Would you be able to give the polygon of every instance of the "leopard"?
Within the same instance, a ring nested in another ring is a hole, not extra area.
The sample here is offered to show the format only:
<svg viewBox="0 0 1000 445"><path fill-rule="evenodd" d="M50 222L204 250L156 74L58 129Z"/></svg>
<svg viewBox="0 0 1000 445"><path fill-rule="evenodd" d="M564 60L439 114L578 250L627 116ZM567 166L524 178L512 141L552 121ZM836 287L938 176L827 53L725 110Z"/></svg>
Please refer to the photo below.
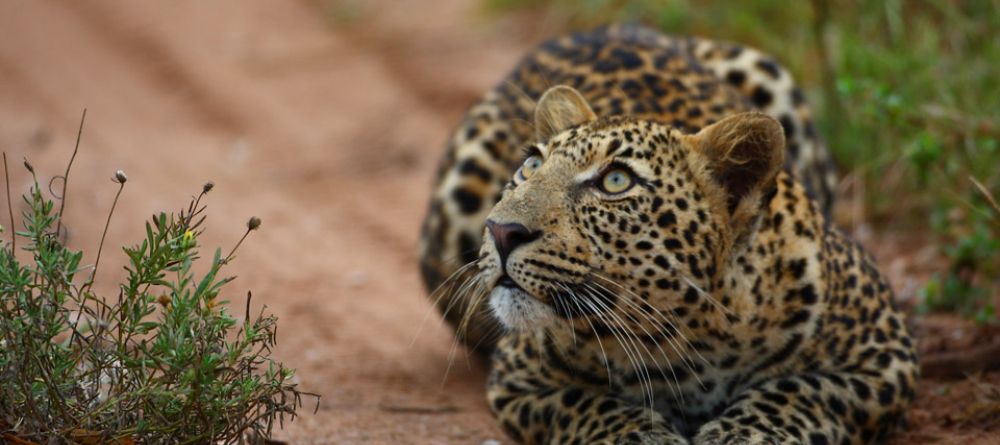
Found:
<svg viewBox="0 0 1000 445"><path fill-rule="evenodd" d="M693 132L729 113L758 109L781 121L788 142L784 168L796 176L827 216L831 212L837 180L834 163L818 132L803 91L795 84L789 72L772 57L752 48L737 44L690 37L673 37L634 23L601 27L550 40L528 53L502 82L469 107L448 139L445 152L434 176L430 203L421 228L419 248L419 267L423 283L446 321L456 328L461 324L460 340L473 350L488 353L503 331L484 304L473 306L468 298L458 298L457 277L467 277L471 271L463 268L477 259L488 212L499 201L504 187L523 160L523 147L534 140L533 114L538 98L551 86L568 85L580 91L598 115L628 115L667 123L683 132Z"/></svg>
<svg viewBox="0 0 1000 445"><path fill-rule="evenodd" d="M914 343L888 283L871 256L829 221L836 175L828 152L815 130L811 112L787 71L765 53L737 44L666 35L640 25L612 25L552 39L527 55L508 78L469 109L449 142L422 229L421 270L437 306L468 348L491 355L485 397L500 426L516 442L528 444L856 444L878 442L903 426L920 372Z"/></svg>

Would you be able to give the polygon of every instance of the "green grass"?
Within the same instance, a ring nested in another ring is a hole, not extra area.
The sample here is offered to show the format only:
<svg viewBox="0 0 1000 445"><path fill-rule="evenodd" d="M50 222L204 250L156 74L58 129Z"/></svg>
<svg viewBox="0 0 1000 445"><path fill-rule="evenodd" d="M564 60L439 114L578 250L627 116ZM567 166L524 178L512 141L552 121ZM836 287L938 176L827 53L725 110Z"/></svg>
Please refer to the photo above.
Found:
<svg viewBox="0 0 1000 445"><path fill-rule="evenodd" d="M484 0L485 9L498 13L514 9L533 8L548 17L554 33L614 21L641 21L673 34L689 34L744 43L773 54L793 72L817 110L819 126L833 153L846 187L859 196L866 218L882 230L902 231L940 246L945 266L924 290L923 309L955 310L982 321L996 321L995 306L1000 295L1000 214L989 206L987 195L1000 196L1000 1L906 0L809 1L756 0L746 2L677 0ZM985 190L978 189L970 178L980 181Z"/></svg>

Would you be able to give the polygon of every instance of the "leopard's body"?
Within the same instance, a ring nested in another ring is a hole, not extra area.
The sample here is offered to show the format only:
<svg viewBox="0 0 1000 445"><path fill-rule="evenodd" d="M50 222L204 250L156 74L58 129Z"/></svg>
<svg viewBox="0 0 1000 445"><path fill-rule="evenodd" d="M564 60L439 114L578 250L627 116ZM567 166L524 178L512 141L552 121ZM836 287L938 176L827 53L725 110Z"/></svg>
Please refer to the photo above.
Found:
<svg viewBox="0 0 1000 445"><path fill-rule="evenodd" d="M689 38L676 39L637 26L615 26L551 41L527 56L509 79L471 108L450 142L424 229L421 264L427 284L438 289L439 306L472 347L495 349L488 393L490 405L509 434L522 443L868 443L896 427L913 395L917 358L902 315L893 308L891 291L870 258L826 222L824 214L831 204L833 174L826 150L815 135L808 109L786 71L757 50Z"/></svg>
<svg viewBox="0 0 1000 445"><path fill-rule="evenodd" d="M552 40L528 54L505 80L470 107L448 141L445 156L436 175L430 209L423 223L420 250L420 265L426 288L443 292L436 302L451 324L457 324L467 302L454 300L446 289L438 289L447 277L477 257L487 213L499 199L501 190L523 158L522 148L535 137L531 121L536 101L550 86L569 85L579 90L600 116L626 115L663 122L690 133L728 114L757 108L782 121L789 142L785 167L799 178L826 213L832 205L835 177L829 153L819 137L802 92L794 83L789 73L770 56L748 47L693 38L674 38L643 27L614 26ZM490 351L497 332L489 314L479 311L462 337L471 346Z"/></svg>

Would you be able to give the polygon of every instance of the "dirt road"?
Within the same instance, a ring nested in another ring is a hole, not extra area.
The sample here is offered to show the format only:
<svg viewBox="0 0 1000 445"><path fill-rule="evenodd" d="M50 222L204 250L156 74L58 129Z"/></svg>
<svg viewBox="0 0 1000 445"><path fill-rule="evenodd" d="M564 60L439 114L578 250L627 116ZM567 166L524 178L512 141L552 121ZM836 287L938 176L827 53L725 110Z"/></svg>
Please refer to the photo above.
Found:
<svg viewBox="0 0 1000 445"><path fill-rule="evenodd" d="M178 208L208 180L214 180L205 245L231 246L252 214L262 217L264 226L244 246L231 271L241 277L229 287L233 300L253 289L256 308L263 304L280 317L278 358L297 369L302 389L324 394L319 410L288 424L276 437L296 444L357 443L476 444L492 439L507 441L490 416L481 396L485 370L458 350L449 371L453 340L424 297L416 269L417 232L441 144L465 105L498 81L525 48L542 37L546 27L523 19L486 19L471 2L452 0L415 1L247 2L237 0L148 2L39 0L0 2L0 146L17 167L25 156L48 178L61 171L69 157L82 108L89 110L81 151L70 179L68 212L70 244L94 253L116 187L107 180L117 168L125 170L130 178L109 233L109 246L141 238L143 220L154 211ZM99 277L106 291L120 275L121 255L109 255ZM17 168L13 186L26 191L29 177Z"/></svg>

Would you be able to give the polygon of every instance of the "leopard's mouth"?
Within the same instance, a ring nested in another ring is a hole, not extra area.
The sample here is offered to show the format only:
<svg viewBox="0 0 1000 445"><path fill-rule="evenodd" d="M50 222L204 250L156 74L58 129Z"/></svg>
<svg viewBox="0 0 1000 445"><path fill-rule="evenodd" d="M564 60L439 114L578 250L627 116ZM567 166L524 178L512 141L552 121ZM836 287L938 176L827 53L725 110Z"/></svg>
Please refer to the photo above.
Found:
<svg viewBox="0 0 1000 445"><path fill-rule="evenodd" d="M499 278L496 283L495 287L503 287L521 290L521 292L525 290L519 285L508 275L505 274Z"/></svg>
<svg viewBox="0 0 1000 445"><path fill-rule="evenodd" d="M514 330L526 330L538 326L542 323L549 323L554 317L554 311L549 305L537 299L519 285L509 276L503 275L497 281L490 293L489 305L495 317L508 328Z"/></svg>
<svg viewBox="0 0 1000 445"><path fill-rule="evenodd" d="M524 288L513 278L504 272L494 282L490 295L490 304L495 315L502 319L502 315L510 312L497 309L509 309L509 302L518 307L526 307L530 305L521 300L531 300L530 307L543 306L547 309L545 314L551 314L563 319L570 320L581 317L588 317L599 313L606 312L617 305L618 296L606 287L598 285L593 281L578 283L567 281L559 281L552 291L545 293L545 299Z"/></svg>

